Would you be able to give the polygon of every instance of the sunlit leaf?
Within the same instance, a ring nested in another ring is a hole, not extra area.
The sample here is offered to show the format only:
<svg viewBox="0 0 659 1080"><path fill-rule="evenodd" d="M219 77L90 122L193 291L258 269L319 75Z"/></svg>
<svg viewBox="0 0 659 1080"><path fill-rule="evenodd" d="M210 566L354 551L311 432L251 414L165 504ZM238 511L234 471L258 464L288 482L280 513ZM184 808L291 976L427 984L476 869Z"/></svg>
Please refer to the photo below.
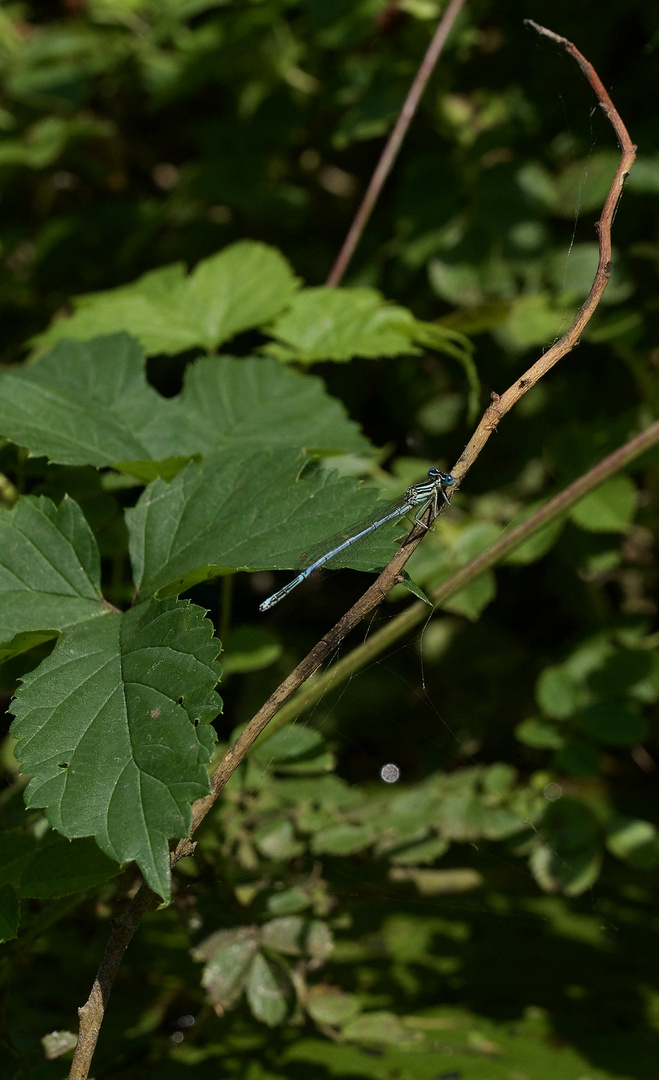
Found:
<svg viewBox="0 0 659 1080"><path fill-rule="evenodd" d="M605 482L582 499L569 512L572 520L583 529L594 532L614 532L626 530L634 518L637 500L637 493L634 483L626 476L618 475Z"/></svg>
<svg viewBox="0 0 659 1080"><path fill-rule="evenodd" d="M283 360L310 363L327 360L346 361L356 356L373 357L418 353L414 343L415 320L411 313L405 309L386 303L380 293L371 288L356 288L350 289L320 287L305 289L295 297L287 311L268 327L268 333L279 343L263 346L266 352Z"/></svg>
<svg viewBox="0 0 659 1080"><path fill-rule="evenodd" d="M640 870L653 870L659 865L659 833L655 825L649 821L627 817L615 817L607 828L606 845L611 854L626 861L632 866Z"/></svg>
<svg viewBox="0 0 659 1080"><path fill-rule="evenodd" d="M59 321L35 339L40 346L51 344L65 337L86 340L101 334L123 330L131 332L140 342L148 356L156 353L175 354L196 346L214 348L243 331L260 325L271 319L289 303L298 285L289 264L278 251L261 243L244 239L201 261L186 277L183 265L178 263L151 271L130 284L111 290L77 298L77 311L70 317Z"/></svg>

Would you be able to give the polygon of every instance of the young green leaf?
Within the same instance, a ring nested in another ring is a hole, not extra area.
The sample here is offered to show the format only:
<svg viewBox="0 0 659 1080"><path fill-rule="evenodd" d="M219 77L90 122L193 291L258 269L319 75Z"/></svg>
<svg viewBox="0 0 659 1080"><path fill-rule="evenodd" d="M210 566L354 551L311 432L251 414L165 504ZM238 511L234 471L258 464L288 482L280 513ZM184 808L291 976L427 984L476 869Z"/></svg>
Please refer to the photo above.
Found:
<svg viewBox="0 0 659 1080"><path fill-rule="evenodd" d="M176 354L196 346L212 349L240 333L268 322L287 306L298 287L298 282L285 258L275 249L254 241L238 241L198 264L186 278L184 264L178 263L151 271L126 286L77 298L75 313L69 319L61 319L34 340L39 345L51 345L65 337L83 340L119 329L128 331L138 338L147 354Z"/></svg>
<svg viewBox="0 0 659 1080"><path fill-rule="evenodd" d="M416 320L407 309L388 304L377 290L369 288L357 288L349 289L318 287L303 290L292 301L289 308L265 330L279 343L264 345L263 350L281 360L308 363L330 360L347 361L356 356L371 357L417 354L420 350L414 344Z"/></svg>
<svg viewBox="0 0 659 1080"><path fill-rule="evenodd" d="M27 806L44 808L51 825L68 838L93 836L104 853L121 864L135 859L150 887L165 899L170 896L169 839L187 835L191 819L190 804L210 791L204 763L210 755L215 734L209 724L221 707L214 689L220 670L215 660L219 645L202 610L183 602L151 601L122 614L114 613L101 620L91 620L61 634L52 654L26 677L15 698L13 734L18 740L15 755L31 778L25 793Z"/></svg>

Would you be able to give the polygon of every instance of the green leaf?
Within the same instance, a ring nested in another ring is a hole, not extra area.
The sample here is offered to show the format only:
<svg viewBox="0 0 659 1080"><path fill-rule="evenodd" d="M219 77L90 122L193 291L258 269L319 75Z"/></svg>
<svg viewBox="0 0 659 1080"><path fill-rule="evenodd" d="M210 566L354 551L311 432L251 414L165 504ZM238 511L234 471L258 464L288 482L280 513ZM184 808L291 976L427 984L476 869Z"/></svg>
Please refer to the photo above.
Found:
<svg viewBox="0 0 659 1080"><path fill-rule="evenodd" d="M39 898L60 897L87 890L116 876L120 870L117 862L107 857L91 839L67 840L56 834L51 834L37 849L28 862L21 875L18 891L20 897Z"/></svg>
<svg viewBox="0 0 659 1080"><path fill-rule="evenodd" d="M288 819L276 819L266 821L256 829L253 835L253 841L260 853L269 859L278 860L288 860L302 853L304 846L296 837L293 825Z"/></svg>
<svg viewBox="0 0 659 1080"><path fill-rule="evenodd" d="M240 997L246 986L251 965L258 948L258 933L254 927L246 926L234 930L220 931L212 934L191 951L192 958L201 962L206 961L201 981L213 1002L225 1009L231 1008Z"/></svg>
<svg viewBox="0 0 659 1080"><path fill-rule="evenodd" d="M570 323L573 314L564 305L557 303L553 296L547 293L532 293L522 295L512 301L507 319L496 327L494 333L504 348L512 352L524 351L530 347L548 344L566 330Z"/></svg>
<svg viewBox="0 0 659 1080"><path fill-rule="evenodd" d="M442 837L435 836L430 838L391 852L389 856L391 862L398 865L418 865L432 863L446 853L450 845L449 841Z"/></svg>
<svg viewBox="0 0 659 1080"><path fill-rule="evenodd" d="M250 969L247 984L247 998L254 1017L272 1027L281 1024L289 1013L295 998L294 989L288 974L282 965L258 952L255 957Z"/></svg>
<svg viewBox="0 0 659 1080"><path fill-rule="evenodd" d="M371 845L377 834L374 826L368 826L341 824L317 831L312 840L312 849L315 854L349 855L363 850Z"/></svg>
<svg viewBox="0 0 659 1080"><path fill-rule="evenodd" d="M286 917L278 918L264 924L261 929L261 942L264 947L275 950L285 955L304 956L321 962L325 960L331 952L333 947L332 935L326 923L319 920L294 915Z"/></svg>
<svg viewBox="0 0 659 1080"><path fill-rule="evenodd" d="M356 1017L360 1012L362 1007L356 995L346 993L335 987L323 985L318 985L309 988L306 1004L306 1009L313 1020L319 1024L337 1027L345 1024Z"/></svg>
<svg viewBox="0 0 659 1080"><path fill-rule="evenodd" d="M480 273L478 268L470 263L462 262L456 263L436 258L430 261L428 265L428 273L431 285L435 292L444 300L453 305L465 307L475 307L482 304L484 299L484 291Z"/></svg>
<svg viewBox="0 0 659 1080"><path fill-rule="evenodd" d="M654 870L659 864L659 833L655 825L648 821L621 816L614 819L607 828L606 845L611 854L620 859L624 860L637 869L642 870Z"/></svg>
<svg viewBox="0 0 659 1080"><path fill-rule="evenodd" d="M438 794L432 787L423 785L406 790L390 791L384 799L372 800L364 809L361 815L361 820L374 824L378 831L378 852L387 851L393 848L398 848L405 841L419 840L427 836L433 822L438 803Z"/></svg>
<svg viewBox="0 0 659 1080"><path fill-rule="evenodd" d="M528 817L523 817L513 809L506 806L496 806L488 808L483 826L483 836L488 839L503 840L527 829L529 824Z"/></svg>
<svg viewBox="0 0 659 1080"><path fill-rule="evenodd" d="M446 870L409 868L405 867L392 867L389 876L392 881L399 882L412 882L420 894L424 896L433 896L470 891L483 886L484 880L480 872L470 867L458 867Z"/></svg>
<svg viewBox="0 0 659 1080"><path fill-rule="evenodd" d="M203 357L188 368L180 396L166 400L146 383L143 352L134 338L122 333L95 338L90 342L63 341L36 364L0 374L0 432L35 455L44 455L54 462L71 465L118 466L148 480L158 475L172 475L193 455L203 456L222 445L244 448L299 446L324 452L365 451L370 447L339 402L329 396L320 380L285 369L274 360L250 358ZM145 468L144 461L165 463Z"/></svg>
<svg viewBox="0 0 659 1080"><path fill-rule="evenodd" d="M169 485L158 479L146 489L135 508L126 512L134 577L143 597L157 592L162 596L178 594L199 582L236 570L291 569L298 564L301 554L334 534L341 521L350 526L376 507L378 490L357 484L353 479L315 469L311 475L300 475L304 462L294 450L280 450L247 456L220 450L199 465L191 462ZM338 565L366 570L384 567L395 550L393 538L406 531L403 525L380 528L364 550L346 549Z"/></svg>
<svg viewBox="0 0 659 1080"><path fill-rule="evenodd" d="M203 357L187 370L170 438L176 437L176 425L182 425L185 432L194 432L194 451L203 455L214 448L223 446L246 449L271 449L278 446L305 448L308 453L368 452L371 444L360 433L357 425L349 419L342 403L329 395L321 379L292 371L269 359L249 357L241 359L222 356L218 358Z"/></svg>
<svg viewBox="0 0 659 1080"><path fill-rule="evenodd" d="M312 728L297 724L289 724L256 744L253 756L267 767L273 768L278 772L305 772L328 771L333 767L334 759L321 735Z"/></svg>
<svg viewBox="0 0 659 1080"><path fill-rule="evenodd" d="M442 609L462 615L473 621L477 620L483 610L494 598L496 594L496 578L492 571L488 570L481 574L476 579L441 603Z"/></svg>
<svg viewBox="0 0 659 1080"><path fill-rule="evenodd" d="M604 696L629 694L635 688L645 685L647 691L651 690L652 684L659 673L659 658L654 652L642 651L638 649L620 649L604 659L602 665L591 673L588 678L588 683L593 693Z"/></svg>
<svg viewBox="0 0 659 1080"><path fill-rule="evenodd" d="M220 674L215 659L219 646L201 609L185 603L151 601L122 614L116 613L63 632L50 656L25 679L15 698L13 734L18 740L15 755L31 778L25 793L27 806L44 808L51 825L68 838L93 836L103 852L120 864L135 859L151 888L167 900L170 893L169 840L187 835L191 820L190 804L210 791L204 763L210 756L214 732L207 726L219 710L219 699L213 690Z"/></svg>
<svg viewBox="0 0 659 1080"><path fill-rule="evenodd" d="M265 352L281 360L311 363L330 360L347 361L356 356L373 357L417 354L419 350L413 345L416 320L408 310L387 303L376 289L356 288L351 289L318 287L304 290L295 297L287 311L268 327L266 332L280 343L263 346Z"/></svg>
<svg viewBox="0 0 659 1080"><path fill-rule="evenodd" d="M72 1032L63 1030L59 1030L50 1033L42 1037L41 1042L47 1060L54 1060L75 1049L78 1041L77 1036Z"/></svg>
<svg viewBox="0 0 659 1080"><path fill-rule="evenodd" d="M599 255L599 246L595 241L573 244L566 262L565 253L560 249L550 261L548 268L550 278L554 287L564 301L583 301L589 294L598 265ZM611 305L620 303L629 298L635 289L622 263L619 254L614 250L612 254L611 276L601 300L602 305Z"/></svg>
<svg viewBox="0 0 659 1080"><path fill-rule="evenodd" d="M114 124L106 120L97 119L91 112L81 111L78 116L65 118L53 115L43 117L27 128L23 138L10 139L4 138L0 146L0 166L21 165L31 169L40 170L55 162L71 143L82 139L97 140L110 137L116 133Z"/></svg>
<svg viewBox="0 0 659 1080"><path fill-rule="evenodd" d="M647 737L649 729L648 721L632 705L622 702L598 702L592 705L579 716L579 728L594 740L605 745L618 746L630 746L642 741Z"/></svg>
<svg viewBox="0 0 659 1080"><path fill-rule="evenodd" d="M368 1044L372 1043L398 1045L409 1045L419 1041L420 1036L417 1032L413 1033L403 1027L397 1016L392 1013L384 1011L365 1013L347 1022L342 1029L343 1037L351 1041Z"/></svg>
<svg viewBox="0 0 659 1080"><path fill-rule="evenodd" d="M231 674L245 673L260 670L273 664L282 655L283 647L279 639L268 628L247 625L233 627L223 655L223 671L225 678Z"/></svg>
<svg viewBox="0 0 659 1080"><path fill-rule="evenodd" d="M619 155L613 150L602 150L591 154L586 158L573 160L564 167L557 179L555 202L553 208L555 212L571 220L577 212L583 215L593 211L599 211L605 200L619 163Z"/></svg>
<svg viewBox="0 0 659 1080"><path fill-rule="evenodd" d="M102 853L94 842L88 839L69 841L51 831L40 841L23 828L3 831L0 835L0 885L11 884L21 897L38 898L60 897L83 891L111 878L120 872L118 865Z"/></svg>
<svg viewBox="0 0 659 1080"><path fill-rule="evenodd" d="M539 677L536 686L536 699L538 704L549 717L556 719L563 719L572 715L578 708L581 698L581 691L579 686L564 667L557 666L544 669Z"/></svg>
<svg viewBox="0 0 659 1080"><path fill-rule="evenodd" d="M550 845L542 845L535 850L530 860L531 870L540 887L549 892L562 892L569 896L579 896L594 884L600 873L602 858L600 847L593 843L566 853L559 853Z"/></svg>
<svg viewBox="0 0 659 1080"><path fill-rule="evenodd" d="M570 510L569 515L572 521L581 528L593 532L624 532L633 520L636 508L637 496L635 485L629 477L618 474L604 483L585 497Z"/></svg>
<svg viewBox="0 0 659 1080"><path fill-rule="evenodd" d="M514 565L528 565L542 558L556 543L564 527L564 520L560 519L551 523L538 531L520 544L507 556L503 562ZM524 518L528 517L534 508L527 508L528 512L524 514Z"/></svg>
<svg viewBox="0 0 659 1080"><path fill-rule="evenodd" d="M600 775L599 765L601 754L600 750L591 743L579 738L572 738L561 748L557 752L554 759L554 768L560 772L579 777L596 777Z"/></svg>
<svg viewBox="0 0 659 1080"><path fill-rule="evenodd" d="M288 263L277 250L261 243L245 240L232 244L215 255L201 261L186 278L183 264L174 264L149 272L127 286L77 298L75 314L66 319L61 319L34 340L39 345L50 345L64 337L84 340L119 330L128 331L140 341L147 355L174 354L196 347L213 349L241 332L260 326L273 318L288 305L299 285Z"/></svg>
<svg viewBox="0 0 659 1080"><path fill-rule="evenodd" d="M62 464L103 466L126 460L171 456L169 440L164 441L162 431L171 424L171 405L146 383L142 352L137 342L126 334L114 334L85 343L70 341L62 342L37 364L5 372L0 377L0 431L15 442L28 448L32 456L42 455Z"/></svg>
<svg viewBox="0 0 659 1080"><path fill-rule="evenodd" d="M593 842L599 833L599 824L595 815L585 803L575 798L563 797L549 805L542 818L541 827L542 834L549 843L562 854L581 848Z"/></svg>
<svg viewBox="0 0 659 1080"><path fill-rule="evenodd" d="M10 512L0 509L0 643L0 659L6 659L56 636L59 631L110 613L100 594L100 561L95 539L77 503L66 496L58 508L47 497L21 497Z"/></svg>
<svg viewBox="0 0 659 1080"><path fill-rule="evenodd" d="M437 815L437 824L441 829L444 836L457 841L466 841L480 838L483 832L486 809L481 798L468 794L451 794L442 802Z"/></svg>
<svg viewBox="0 0 659 1080"><path fill-rule="evenodd" d="M536 749L560 749L565 743L565 738L554 724L541 718L534 717L526 719L515 728L515 737L523 744Z"/></svg>
<svg viewBox="0 0 659 1080"><path fill-rule="evenodd" d="M299 887L295 887L278 891L274 890L267 896L266 907L267 913L274 916L288 916L307 909L312 904L312 898L307 890Z"/></svg>
<svg viewBox="0 0 659 1080"><path fill-rule="evenodd" d="M501 762L496 762L485 769L482 782L483 790L485 795L498 800L511 792L517 779L517 771L515 767L507 763Z"/></svg>

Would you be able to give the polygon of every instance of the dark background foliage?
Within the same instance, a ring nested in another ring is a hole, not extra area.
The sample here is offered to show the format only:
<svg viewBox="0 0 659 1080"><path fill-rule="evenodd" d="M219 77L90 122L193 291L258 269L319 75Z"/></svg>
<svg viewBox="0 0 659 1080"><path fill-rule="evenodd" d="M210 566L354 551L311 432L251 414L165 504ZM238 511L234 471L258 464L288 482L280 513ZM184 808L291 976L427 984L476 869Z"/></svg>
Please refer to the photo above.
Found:
<svg viewBox="0 0 659 1080"><path fill-rule="evenodd" d="M572 802L563 820L544 821L547 844L571 871L530 869L524 843L506 845L472 821L440 866L477 872L480 887L457 896L397 877L373 853L269 847L257 831L285 814L287 773L264 759L244 768L200 844L199 866L186 869L173 907L149 916L128 953L101 1039L96 1076L182 1075L260 1077L529 1077L655 1077L658 1041L657 837L615 845L616 821L657 824L656 609L657 458L648 454L632 471L636 504L587 521L571 520L544 557L498 569L495 596L476 605L477 623L459 608L326 697L309 720L330 743L341 780L377 795L380 765L396 762L407 784L503 762L516 768L520 788L539 797L555 783ZM19 363L27 343L78 295L127 283L148 270L181 259L190 266L239 238L257 239L280 248L307 285L323 284L444 5L366 0L263 0L259 2L70 2L4 5L0 11L2 250L0 281L3 363ZM592 280L596 220L617 162L614 136L573 61L522 24L528 16L573 40L597 69L640 151L614 224L615 271L606 299L581 343L507 418L470 474L457 513L473 524L500 526L565 485L657 416L658 152L659 20L656 3L478 2L466 5L344 282L374 286L419 317L463 331L474 340L484 408L491 390L503 391L569 323ZM314 914L331 914L337 945L327 979L370 1009L447 1021L408 1029L434 1033L418 1051L366 1036L335 1044L299 1018L271 1032L242 1004L222 1018L209 1006L188 948L216 929L255 924L275 911L270 897L315 881ZM37 1040L49 1030L72 1027L107 938L109 919L134 883L130 872L86 897L29 903L26 936L8 947L4 1039L16 1076L60 1077L64 1065L43 1060ZM321 365L317 370L380 451L376 461L405 475L409 457L450 467L472 432L461 366L430 352L420 357ZM271 663L240 675L240 649L217 727L225 744L315 639L357 595L362 580L349 571L293 597L270 621ZM80 491L82 481L6 445L0 450L2 472L22 491ZM120 596L123 568L115 562L121 494L105 507L100 541ZM176 394L188 356L149 361L149 378L162 393ZM244 576L234 585L233 620L238 628L256 622L255 584ZM569 888L575 850L586 867L580 888ZM218 589L193 595L219 618ZM19 824L21 806L8 799L4 824ZM231 345L238 355L255 346L249 333ZM19 667L4 675L8 701Z"/></svg>

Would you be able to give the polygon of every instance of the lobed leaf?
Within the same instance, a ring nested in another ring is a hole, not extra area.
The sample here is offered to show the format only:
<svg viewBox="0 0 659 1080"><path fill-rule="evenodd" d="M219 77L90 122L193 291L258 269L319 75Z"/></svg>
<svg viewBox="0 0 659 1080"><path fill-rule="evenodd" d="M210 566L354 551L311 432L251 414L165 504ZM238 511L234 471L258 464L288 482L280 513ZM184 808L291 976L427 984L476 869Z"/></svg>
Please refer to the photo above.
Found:
<svg viewBox="0 0 659 1080"><path fill-rule="evenodd" d="M210 791L204 763L210 755L215 733L208 725L219 710L219 699L213 690L220 674L215 659L219 646L201 609L183 602L151 601L122 614L116 613L63 631L51 655L25 679L15 698L12 734L18 739L15 755L31 778L25 796L28 807L43 807L52 826L69 838L93 836L103 852L118 863L136 860L149 886L166 900L170 895L169 839L187 835L191 821L190 804Z"/></svg>
<svg viewBox="0 0 659 1080"><path fill-rule="evenodd" d="M370 446L339 402L329 396L320 380L285 369L273 359L204 357L188 368L180 396L166 400L146 382L143 352L135 339L124 333L94 338L91 342L62 341L37 364L0 374L0 433L28 449L31 455L46 455L51 461L71 465L118 466L151 480L158 472L172 475L191 455L203 456L222 445L253 449L281 445L302 447L327 452L364 451ZM145 468L144 462L173 462L175 468Z"/></svg>

